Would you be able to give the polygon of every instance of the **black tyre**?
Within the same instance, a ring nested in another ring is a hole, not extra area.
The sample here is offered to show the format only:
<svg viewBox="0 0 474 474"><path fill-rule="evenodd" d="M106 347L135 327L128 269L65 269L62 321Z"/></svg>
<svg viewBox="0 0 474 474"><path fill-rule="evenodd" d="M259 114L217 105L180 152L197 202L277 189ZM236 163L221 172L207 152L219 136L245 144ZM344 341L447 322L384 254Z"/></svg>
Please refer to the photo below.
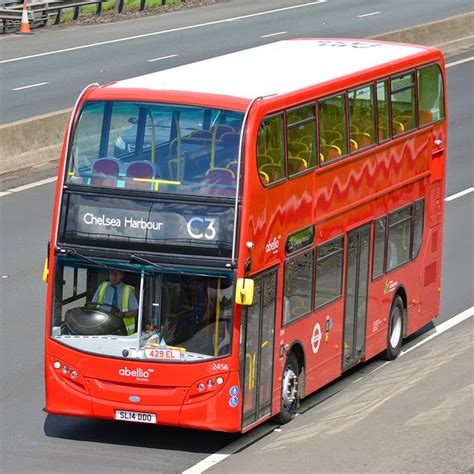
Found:
<svg viewBox="0 0 474 474"><path fill-rule="evenodd" d="M281 385L282 391L280 412L277 418L280 423L284 424L290 421L295 415L295 411L299 404L298 385L299 365L296 357L294 353L290 353L286 361L283 373L282 381Z"/></svg>
<svg viewBox="0 0 474 474"><path fill-rule="evenodd" d="M403 337L403 317L405 309L404 306L403 301L399 295L393 301L390 313L387 342L387 349L382 354L382 358L386 360L393 360L400 354Z"/></svg>

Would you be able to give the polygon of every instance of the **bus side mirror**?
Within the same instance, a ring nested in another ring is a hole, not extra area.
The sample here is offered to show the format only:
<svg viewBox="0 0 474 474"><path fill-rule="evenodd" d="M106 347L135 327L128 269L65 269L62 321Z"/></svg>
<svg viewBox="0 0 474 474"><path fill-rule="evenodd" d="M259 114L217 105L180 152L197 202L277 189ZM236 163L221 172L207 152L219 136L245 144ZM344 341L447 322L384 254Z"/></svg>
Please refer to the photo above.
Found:
<svg viewBox="0 0 474 474"><path fill-rule="evenodd" d="M43 283L47 283L48 281L49 269L48 262L48 258L46 258L45 261L43 270L42 279Z"/></svg>
<svg viewBox="0 0 474 474"><path fill-rule="evenodd" d="M253 301L254 287L254 280L250 279L240 278L237 279L236 292L235 303L241 305L252 305Z"/></svg>

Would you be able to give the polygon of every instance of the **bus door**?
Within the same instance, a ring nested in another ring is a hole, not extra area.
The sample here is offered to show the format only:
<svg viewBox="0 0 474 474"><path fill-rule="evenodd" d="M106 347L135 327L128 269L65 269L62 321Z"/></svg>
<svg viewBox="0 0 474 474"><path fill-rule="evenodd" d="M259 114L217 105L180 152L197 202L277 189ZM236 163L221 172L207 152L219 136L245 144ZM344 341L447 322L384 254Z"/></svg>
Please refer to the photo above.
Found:
<svg viewBox="0 0 474 474"><path fill-rule="evenodd" d="M370 237L371 226L369 224L348 233L347 244L346 281L344 319L344 346L342 366L343 371L348 369L357 364L365 356L368 281L369 265Z"/></svg>
<svg viewBox="0 0 474 474"><path fill-rule="evenodd" d="M253 304L242 311L241 328L241 348L240 352L241 384L243 392L243 429L257 420L271 413L273 366L273 358L276 298L277 268L252 277L255 282Z"/></svg>

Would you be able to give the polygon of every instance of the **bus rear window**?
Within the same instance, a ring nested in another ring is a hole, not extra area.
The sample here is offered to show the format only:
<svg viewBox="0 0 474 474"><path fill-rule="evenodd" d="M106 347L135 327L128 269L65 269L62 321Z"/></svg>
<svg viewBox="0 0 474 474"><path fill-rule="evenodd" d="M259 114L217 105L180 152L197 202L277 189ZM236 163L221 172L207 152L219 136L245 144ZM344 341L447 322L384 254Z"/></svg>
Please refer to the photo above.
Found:
<svg viewBox="0 0 474 474"><path fill-rule="evenodd" d="M70 153L67 179L68 183L95 187L132 189L141 191L234 197L236 192L238 155L243 114L239 112L210 108L179 105L117 101L85 102L75 128Z"/></svg>

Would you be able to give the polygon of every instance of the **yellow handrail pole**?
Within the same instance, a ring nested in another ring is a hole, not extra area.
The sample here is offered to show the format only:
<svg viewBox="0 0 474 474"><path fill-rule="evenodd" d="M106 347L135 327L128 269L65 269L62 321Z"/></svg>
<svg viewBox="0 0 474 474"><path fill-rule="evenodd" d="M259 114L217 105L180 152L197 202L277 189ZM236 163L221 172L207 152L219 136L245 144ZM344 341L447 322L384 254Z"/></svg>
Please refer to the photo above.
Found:
<svg viewBox="0 0 474 474"><path fill-rule="evenodd" d="M177 185L177 186L181 185L181 181L176 181L159 179L143 178L133 178L133 181L140 182L148 183L152 183L156 189L153 190L158 191L159 189L159 184L166 184Z"/></svg>
<svg viewBox="0 0 474 474"><path fill-rule="evenodd" d="M251 387L252 373L252 357L250 354L246 354L246 359L250 359L249 363L248 364L249 369L248 378L248 390L251 390L252 386Z"/></svg>

